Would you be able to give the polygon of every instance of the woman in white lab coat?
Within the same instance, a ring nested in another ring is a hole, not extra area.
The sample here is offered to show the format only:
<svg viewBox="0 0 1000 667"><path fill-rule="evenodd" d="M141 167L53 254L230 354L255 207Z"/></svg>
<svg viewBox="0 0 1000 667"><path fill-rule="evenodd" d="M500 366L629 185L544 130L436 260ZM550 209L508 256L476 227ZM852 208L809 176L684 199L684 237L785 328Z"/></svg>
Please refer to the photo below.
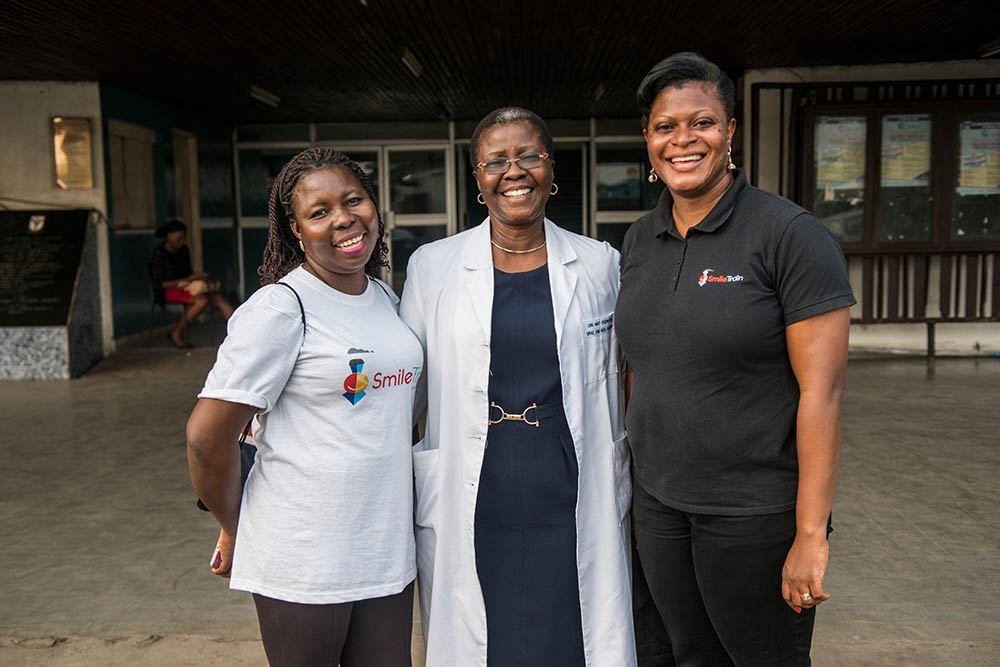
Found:
<svg viewBox="0 0 1000 667"><path fill-rule="evenodd" d="M428 667L496 667L550 665L598 667L629 667L635 664L630 588L628 512L631 494L613 316L618 286L618 252L608 245L563 230L544 217L546 201L555 192L551 136L543 120L526 109L508 108L492 111L477 127L469 147L476 181L490 217L476 228L420 248L410 257L400 314L425 346L426 364L423 388L427 406L426 436L414 449L419 587Z"/></svg>

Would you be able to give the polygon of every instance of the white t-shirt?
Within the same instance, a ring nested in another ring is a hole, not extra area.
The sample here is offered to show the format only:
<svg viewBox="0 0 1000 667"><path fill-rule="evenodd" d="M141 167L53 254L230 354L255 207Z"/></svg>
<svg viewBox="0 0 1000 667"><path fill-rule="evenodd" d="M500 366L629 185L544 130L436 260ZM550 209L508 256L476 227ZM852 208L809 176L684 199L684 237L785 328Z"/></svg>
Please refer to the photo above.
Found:
<svg viewBox="0 0 1000 667"><path fill-rule="evenodd" d="M424 359L420 343L397 316L398 300L372 279L363 295L353 296L337 291L300 267L281 279L298 291L307 319L304 338L298 302L289 288L279 285L262 287L237 309L228 323L228 332L200 396L254 406L261 410L252 427L258 454L243 493L230 587L290 602L328 604L374 598L398 593L415 578L411 446L413 396Z"/></svg>

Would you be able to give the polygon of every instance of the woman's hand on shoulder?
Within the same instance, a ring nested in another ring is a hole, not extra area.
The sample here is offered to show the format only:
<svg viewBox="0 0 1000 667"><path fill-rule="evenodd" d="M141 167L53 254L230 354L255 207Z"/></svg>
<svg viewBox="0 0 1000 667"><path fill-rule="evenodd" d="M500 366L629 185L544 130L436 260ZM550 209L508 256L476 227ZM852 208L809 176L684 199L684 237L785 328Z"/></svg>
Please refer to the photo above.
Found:
<svg viewBox="0 0 1000 667"><path fill-rule="evenodd" d="M816 606L830 598L830 594L824 591L822 585L829 558L829 543L824 534L813 537L798 534L789 551L782 570L781 595L789 606L798 613L802 609Z"/></svg>

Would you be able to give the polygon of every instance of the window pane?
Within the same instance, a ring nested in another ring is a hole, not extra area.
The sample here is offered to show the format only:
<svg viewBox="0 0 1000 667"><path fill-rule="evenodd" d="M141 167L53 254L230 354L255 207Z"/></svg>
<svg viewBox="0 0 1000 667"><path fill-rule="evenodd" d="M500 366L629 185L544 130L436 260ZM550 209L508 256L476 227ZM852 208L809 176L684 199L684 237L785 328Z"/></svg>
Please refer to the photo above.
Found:
<svg viewBox="0 0 1000 667"><path fill-rule="evenodd" d="M621 251L625 235L632 224L630 221L626 223L598 223L597 239L600 241L606 241L618 250Z"/></svg>
<svg viewBox="0 0 1000 667"><path fill-rule="evenodd" d="M242 217L268 217L268 203L271 187L281 168L299 151L276 150L240 149L239 154L239 166L241 213Z"/></svg>
<svg viewBox="0 0 1000 667"><path fill-rule="evenodd" d="M198 175L201 216L211 218L231 217L234 213L232 174L233 164L231 144L227 141L202 140L199 136L198 147Z"/></svg>
<svg viewBox="0 0 1000 667"><path fill-rule="evenodd" d="M814 171L816 187L813 202L813 211L837 237L844 241L861 242L863 233L865 160L866 146L866 118L862 116L819 116L816 121L815 130Z"/></svg>
<svg viewBox="0 0 1000 667"><path fill-rule="evenodd" d="M240 149L239 156L241 212L243 217L267 217L271 186L285 164L299 152L285 149ZM378 169L377 154L372 152L357 152L348 156L361 166L371 178L377 194L378 190Z"/></svg>
<svg viewBox="0 0 1000 667"><path fill-rule="evenodd" d="M443 150L429 150L427 151L394 151L390 153L390 194L392 211L402 214L444 213L446 209L445 168L445 155Z"/></svg>
<svg viewBox="0 0 1000 667"><path fill-rule="evenodd" d="M958 146L955 191L952 209L952 238L963 240L1000 240L1000 113L963 115L958 118L957 142Z"/></svg>
<svg viewBox="0 0 1000 667"><path fill-rule="evenodd" d="M558 193L550 197L546 205L545 215L559 226L579 234L584 233L583 216L584 195L582 170L584 165L584 155L578 145L557 145L553 156L554 162L554 181L558 186Z"/></svg>
<svg viewBox="0 0 1000 667"><path fill-rule="evenodd" d="M369 177L376 193L376 204L378 196L378 154L373 152L349 151L346 153L349 158L358 163Z"/></svg>
<svg viewBox="0 0 1000 667"><path fill-rule="evenodd" d="M900 114L885 116L882 121L881 180L879 212L880 240L889 242L898 241L930 241L931 224L931 203L930 184L932 120L930 114Z"/></svg>
<svg viewBox="0 0 1000 667"><path fill-rule="evenodd" d="M649 183L648 178L651 168L645 148L638 146L632 148L599 148L597 154L597 208L602 211L617 210L648 210L655 207L663 187L661 182Z"/></svg>
<svg viewBox="0 0 1000 667"><path fill-rule="evenodd" d="M401 226L393 228L391 241L392 265L391 284L397 295L401 294L405 277L406 268L411 255L418 246L446 237L446 225L430 225L428 226Z"/></svg>

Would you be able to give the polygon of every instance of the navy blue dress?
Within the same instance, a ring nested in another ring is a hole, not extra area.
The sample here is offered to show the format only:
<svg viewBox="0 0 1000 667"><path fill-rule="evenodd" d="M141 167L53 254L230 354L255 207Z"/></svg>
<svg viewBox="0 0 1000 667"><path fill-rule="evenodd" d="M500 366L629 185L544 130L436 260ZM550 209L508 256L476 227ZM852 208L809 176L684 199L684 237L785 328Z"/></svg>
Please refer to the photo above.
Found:
<svg viewBox="0 0 1000 667"><path fill-rule="evenodd" d="M540 422L538 427L517 421L504 421L490 426L480 478L475 520L476 566L485 601L488 628L488 663L490 667L581 667L585 665L576 560L576 510L579 467L563 408L554 320L547 265L531 271L509 274L495 269L489 398L509 413L520 413L534 402L539 408L527 411L527 419ZM491 419L498 419L500 411L491 407Z"/></svg>

